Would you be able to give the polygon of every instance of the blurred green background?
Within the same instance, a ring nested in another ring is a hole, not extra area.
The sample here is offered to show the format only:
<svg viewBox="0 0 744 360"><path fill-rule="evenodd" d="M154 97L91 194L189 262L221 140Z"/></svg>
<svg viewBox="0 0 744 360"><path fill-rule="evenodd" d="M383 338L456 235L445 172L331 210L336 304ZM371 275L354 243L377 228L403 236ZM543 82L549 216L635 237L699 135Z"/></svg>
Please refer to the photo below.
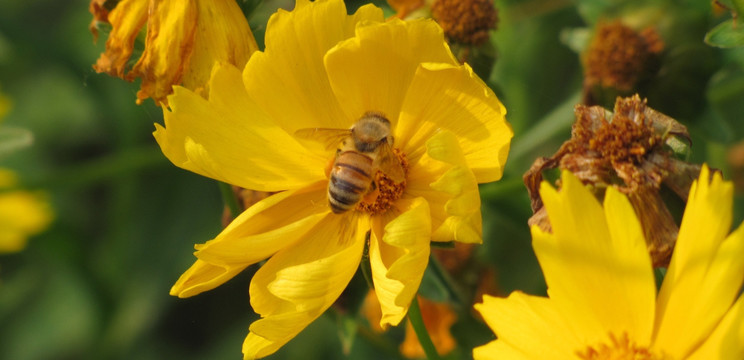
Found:
<svg viewBox="0 0 744 360"><path fill-rule="evenodd" d="M45 190L50 196L56 219L47 231L32 238L24 252L0 255L0 359L238 359L249 324L257 317L250 308L247 287L255 266L218 288L186 300L169 296L168 291L180 274L193 262L193 246L218 234L223 207L218 187L213 181L172 166L160 152L151 134L154 122L162 122L162 112L149 99L141 107L134 104L138 85L95 73L91 66L103 50L105 35L94 45L87 27L91 19L87 1L8 0L0 2L0 91L10 99L13 106L2 124L30 129L35 137L34 145L0 159L0 166L17 170L26 188ZM567 45L602 19L619 17L657 25L667 46L660 71L647 93L650 106L678 119L689 128L693 139L691 162L706 162L723 171L727 179L741 177L742 167L730 150L744 139L744 50L711 48L702 41L706 32L731 15L714 14L708 1L635 1L497 0L500 22L492 40L493 71L478 70L508 108L507 118L516 132L504 178L500 182L482 186L485 243L476 250L474 263L495 270L498 293L505 295L516 289L535 294L544 294L545 284L531 249L527 218L532 214L521 177L536 157L551 155L570 134L574 106L579 102L583 78L579 55ZM320 318L271 359L330 358L372 359L401 357L394 352L403 335L403 326L382 335L357 336L349 355L342 354L342 340L354 335L336 325L356 317L333 312ZM493 338L493 334L463 305L453 331L460 346L449 358L469 358L472 348ZM292 1L269 1L244 3L260 44L268 17L279 6L291 8ZM735 224L742 220L742 187L738 184ZM437 284L427 275L422 293L437 295ZM363 291L364 284L355 280L352 291ZM348 5L351 11L364 2L354 0Z"/></svg>

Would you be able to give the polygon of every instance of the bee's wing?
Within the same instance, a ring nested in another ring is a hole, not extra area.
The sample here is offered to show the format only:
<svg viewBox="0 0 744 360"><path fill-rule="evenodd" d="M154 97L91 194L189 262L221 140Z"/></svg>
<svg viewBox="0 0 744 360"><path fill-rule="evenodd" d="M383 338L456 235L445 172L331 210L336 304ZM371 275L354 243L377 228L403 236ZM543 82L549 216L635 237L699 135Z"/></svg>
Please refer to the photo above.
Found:
<svg viewBox="0 0 744 360"><path fill-rule="evenodd" d="M296 137L321 143L325 145L326 150L331 150L336 148L342 140L350 136L352 131L348 129L320 128L305 128L298 130L294 133Z"/></svg>
<svg viewBox="0 0 744 360"><path fill-rule="evenodd" d="M378 168L384 173L397 183L399 183L405 180L405 172L396 154L392 150L392 146L386 143L380 146L378 156Z"/></svg>

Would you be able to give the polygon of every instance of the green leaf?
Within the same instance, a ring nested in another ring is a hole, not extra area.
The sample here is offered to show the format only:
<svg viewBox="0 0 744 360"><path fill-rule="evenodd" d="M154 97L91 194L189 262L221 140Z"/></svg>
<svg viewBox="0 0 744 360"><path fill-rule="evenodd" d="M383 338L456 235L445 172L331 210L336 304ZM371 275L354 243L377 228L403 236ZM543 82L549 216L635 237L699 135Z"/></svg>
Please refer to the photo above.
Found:
<svg viewBox="0 0 744 360"><path fill-rule="evenodd" d="M723 48L731 48L744 46L744 25L735 23L733 18L718 25L707 33L704 40L707 45Z"/></svg>
<svg viewBox="0 0 744 360"><path fill-rule="evenodd" d="M33 135L29 130L21 128L5 126L7 127L0 128L0 156L6 155L23 148L30 146L33 142Z"/></svg>

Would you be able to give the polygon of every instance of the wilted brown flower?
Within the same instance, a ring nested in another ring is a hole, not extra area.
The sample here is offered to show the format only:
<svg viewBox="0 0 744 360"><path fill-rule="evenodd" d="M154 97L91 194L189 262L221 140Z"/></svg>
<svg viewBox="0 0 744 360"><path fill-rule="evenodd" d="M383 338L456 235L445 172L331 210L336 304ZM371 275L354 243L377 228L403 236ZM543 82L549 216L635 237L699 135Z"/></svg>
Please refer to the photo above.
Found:
<svg viewBox="0 0 744 360"><path fill-rule="evenodd" d="M579 104L575 109L576 120L572 129L572 135L551 158L538 158L524 176L524 180L530 194L534 214L529 221L529 225L537 225L547 232L551 229L538 192L543 170L557 168L571 171L585 184L589 185L599 197L608 186L612 186L627 195L641 221L649 250L655 266L666 266L676 241L678 226L661 196L662 185L678 196L681 200L686 201L691 184L699 176L700 165L689 164L674 157L675 150L685 146L681 139L690 141L686 127L671 118L648 107L645 101L636 96L625 98L617 98L613 114L598 106L589 107Z"/></svg>

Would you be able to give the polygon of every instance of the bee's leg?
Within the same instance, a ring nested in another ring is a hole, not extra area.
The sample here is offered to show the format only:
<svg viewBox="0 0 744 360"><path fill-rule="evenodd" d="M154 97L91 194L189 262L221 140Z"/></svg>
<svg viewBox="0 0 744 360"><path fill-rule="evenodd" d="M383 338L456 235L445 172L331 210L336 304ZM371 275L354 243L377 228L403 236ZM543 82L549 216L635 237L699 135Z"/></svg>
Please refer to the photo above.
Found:
<svg viewBox="0 0 744 360"><path fill-rule="evenodd" d="M371 204L375 202L380 193L375 181L373 181L367 191L362 200L362 202L366 203Z"/></svg>

